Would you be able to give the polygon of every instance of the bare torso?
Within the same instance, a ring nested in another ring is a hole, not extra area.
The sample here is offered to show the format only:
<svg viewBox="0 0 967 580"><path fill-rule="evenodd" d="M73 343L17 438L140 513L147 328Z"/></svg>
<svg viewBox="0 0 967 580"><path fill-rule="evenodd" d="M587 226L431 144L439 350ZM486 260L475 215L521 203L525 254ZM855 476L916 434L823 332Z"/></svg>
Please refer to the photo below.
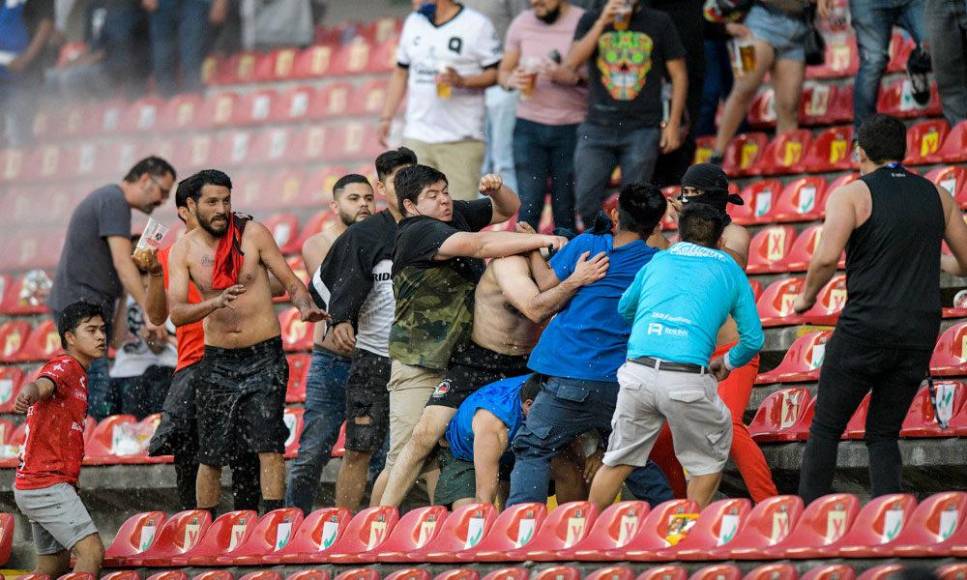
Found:
<svg viewBox="0 0 967 580"><path fill-rule="evenodd" d="M280 336L280 327L273 305L273 300L267 270L261 259L259 249L247 230L242 239L243 265L237 282L245 287L245 291L229 306L215 310L204 319L206 345L223 348L243 348ZM211 289L216 242L210 246L201 235L191 232L184 237L187 243L186 259L191 280L195 283L206 300L218 296L221 291Z"/></svg>
<svg viewBox="0 0 967 580"><path fill-rule="evenodd" d="M748 261L749 243L749 236L747 231L744 227L734 224L729 224L723 233L723 243L727 251L735 257L740 266L744 269ZM733 318L729 316L719 330L716 343L718 347L736 343L739 338L737 326Z"/></svg>
<svg viewBox="0 0 967 580"><path fill-rule="evenodd" d="M472 336L473 341L478 345L505 355L521 356L529 354L536 344L542 327L534 323L516 309L504 296L498 284L492 267L488 267L477 286L475 293L475 303Z"/></svg>
<svg viewBox="0 0 967 580"><path fill-rule="evenodd" d="M335 241L347 228L339 221L338 228L336 223L329 224L319 233L307 239L303 247L303 259L310 276L314 275L316 271L325 259ZM326 322L321 322L314 325L313 338L314 345L319 346L329 351L345 356L350 356L352 352L347 352L337 347L331 333L327 333L329 326Z"/></svg>

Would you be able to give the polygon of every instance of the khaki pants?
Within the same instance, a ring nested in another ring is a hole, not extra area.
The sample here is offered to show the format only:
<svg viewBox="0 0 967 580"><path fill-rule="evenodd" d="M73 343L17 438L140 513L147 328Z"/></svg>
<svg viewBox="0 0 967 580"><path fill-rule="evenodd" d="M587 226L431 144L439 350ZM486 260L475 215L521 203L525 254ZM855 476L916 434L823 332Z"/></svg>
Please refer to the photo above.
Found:
<svg viewBox="0 0 967 580"><path fill-rule="evenodd" d="M389 391L390 439L390 447L386 460L385 469L389 473L403 448L410 439L413 431L420 418L428 400L443 378L444 372L405 364L395 360L392 363L390 380L387 387Z"/></svg>
<svg viewBox="0 0 967 580"><path fill-rule="evenodd" d="M428 143L421 141L409 139L404 139L404 145L414 151L417 156L419 163L433 167L444 173L447 177L451 198L458 200L472 200L479 198L479 187L480 173L485 153L485 144L481 141L471 140L443 143Z"/></svg>

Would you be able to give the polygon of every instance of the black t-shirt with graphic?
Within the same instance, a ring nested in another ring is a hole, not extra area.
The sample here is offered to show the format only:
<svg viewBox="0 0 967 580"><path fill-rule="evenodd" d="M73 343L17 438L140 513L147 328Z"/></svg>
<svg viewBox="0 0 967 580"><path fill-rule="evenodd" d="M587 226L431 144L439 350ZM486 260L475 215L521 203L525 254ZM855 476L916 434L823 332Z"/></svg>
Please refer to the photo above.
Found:
<svg viewBox="0 0 967 580"><path fill-rule="evenodd" d="M601 35L594 52L588 62L590 92L588 121L598 125L628 129L659 126L662 119L662 78L665 72L666 61L684 58L685 52L673 22L666 13L640 6L633 14L626 31L618 31L610 24ZM580 20L575 32L575 40L583 38L602 14L600 9L586 12Z"/></svg>

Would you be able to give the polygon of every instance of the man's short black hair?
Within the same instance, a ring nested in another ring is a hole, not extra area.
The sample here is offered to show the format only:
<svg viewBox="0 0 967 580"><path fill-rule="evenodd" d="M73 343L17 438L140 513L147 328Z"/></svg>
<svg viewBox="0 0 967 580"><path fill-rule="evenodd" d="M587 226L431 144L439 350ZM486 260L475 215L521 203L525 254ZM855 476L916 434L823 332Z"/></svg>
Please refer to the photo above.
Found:
<svg viewBox="0 0 967 580"><path fill-rule="evenodd" d="M618 202L618 226L620 230L637 233L642 239L647 239L664 216L667 209L667 201L665 197L657 187L648 183L636 183L625 186L620 192Z"/></svg>
<svg viewBox="0 0 967 580"><path fill-rule="evenodd" d="M347 174L338 179L333 186L333 199L336 199L349 184L364 184L369 187L372 188L371 184L365 176L357 174Z"/></svg>
<svg viewBox="0 0 967 580"><path fill-rule="evenodd" d="M906 126L897 118L882 114L875 114L862 123L858 131L858 144L865 152L868 158L874 163L881 164L893 161L898 162L903 160L906 155Z"/></svg>
<svg viewBox="0 0 967 580"><path fill-rule="evenodd" d="M173 166L168 162L162 158L155 156L150 156L141 160L132 167L124 178L124 181L131 183L137 182L143 174L148 174L153 177L163 177L169 173L174 180L178 176Z"/></svg>
<svg viewBox="0 0 967 580"><path fill-rule="evenodd" d="M717 246L726 225L725 214L718 209L708 204L692 203L686 205L679 216L679 232L682 241L712 248Z"/></svg>
<svg viewBox="0 0 967 580"><path fill-rule="evenodd" d="M194 174L179 183L176 195L176 207L183 207L178 204L178 198L182 196L182 190L184 187L184 196L186 207L188 198L199 201L203 187L206 185L212 185L225 187L231 191L232 187L232 182L228 175L219 170L213 169L205 169Z"/></svg>
<svg viewBox="0 0 967 580"><path fill-rule="evenodd" d="M67 347L66 332L75 332L79 325L95 317L99 317L106 322L102 308L98 305L89 302L81 301L70 304L62 311L57 321L57 327L63 349Z"/></svg>
<svg viewBox="0 0 967 580"><path fill-rule="evenodd" d="M520 391L520 400L522 404L528 400L534 401L541 389L541 375L534 373L522 384Z"/></svg>
<svg viewBox="0 0 967 580"><path fill-rule="evenodd" d="M440 181L448 182L445 174L434 168L418 164L401 169L395 176L394 182L400 210L406 213L404 201L408 200L415 204L419 195L423 189Z"/></svg>
<svg viewBox="0 0 967 580"><path fill-rule="evenodd" d="M375 163L378 179L385 183L386 178L395 170L402 166L407 166L416 165L418 161L416 154L411 149L402 146L397 149L385 151L376 158Z"/></svg>

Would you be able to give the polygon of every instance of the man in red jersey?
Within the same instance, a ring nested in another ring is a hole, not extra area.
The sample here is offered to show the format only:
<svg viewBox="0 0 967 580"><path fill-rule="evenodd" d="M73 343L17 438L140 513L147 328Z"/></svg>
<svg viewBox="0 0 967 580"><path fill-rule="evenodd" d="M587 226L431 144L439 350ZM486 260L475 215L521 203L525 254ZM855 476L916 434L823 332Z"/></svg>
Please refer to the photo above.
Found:
<svg viewBox="0 0 967 580"><path fill-rule="evenodd" d="M195 392L193 378L204 353L204 323L201 321L176 328L178 359L176 368L163 408L162 420L149 445L149 456L173 455L179 500L182 510L194 509L196 505L196 491L198 434L195 416ZM139 265L150 273L147 294L148 317L154 324L163 325L168 317L166 294L168 284L168 258L170 247L158 252L156 261L150 252L135 258ZM240 453L236 462L232 464L232 479L235 510L258 510L261 494L258 483L258 457L252 453ZM189 232L198 227L198 223L187 207L188 192L181 182L176 190L175 201L178 215ZM188 303L200 303L203 297L193 283L188 285Z"/></svg>
<svg viewBox="0 0 967 580"><path fill-rule="evenodd" d="M58 330L66 353L51 360L41 369L36 380L22 388L14 406L17 413L26 413L26 436L15 477L14 496L18 508L29 519L38 556L34 573L57 577L69 570L71 550L76 557L75 571L98 575L103 558L104 548L95 525L76 491L84 452L84 425L88 408L87 371L93 361L105 355L106 337L101 305L77 301L63 309L58 320Z"/></svg>

